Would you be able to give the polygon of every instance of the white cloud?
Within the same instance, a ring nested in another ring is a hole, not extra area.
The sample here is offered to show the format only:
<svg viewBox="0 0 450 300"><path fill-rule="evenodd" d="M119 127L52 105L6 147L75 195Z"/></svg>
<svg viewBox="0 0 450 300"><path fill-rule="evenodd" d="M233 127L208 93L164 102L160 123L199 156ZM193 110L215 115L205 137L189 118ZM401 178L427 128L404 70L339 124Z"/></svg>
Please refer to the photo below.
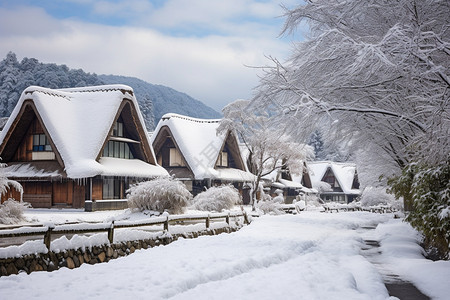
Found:
<svg viewBox="0 0 450 300"><path fill-rule="evenodd" d="M224 36L212 35L197 37L176 37L165 35L153 29L127 26L118 27L85 23L78 20L57 20L46 14L42 9L24 8L13 10L0 9L0 55L4 57L9 50L15 52L19 58L34 57L43 62L51 62L67 65L72 68L82 68L86 71L101 74L111 74L133 76L155 84L162 84L186 93L219 110L228 103L238 98L247 98L251 96L252 89L257 83L256 71L243 65L259 66L266 63L264 53L281 57L288 48L284 42L276 39L267 27L251 23L234 24L225 22L214 22L214 18L224 20L236 13L236 9L226 3L213 14L214 9L210 6L202 6L210 15L203 21L220 26L231 26L227 29L238 33ZM193 22L198 18L200 23L200 9L195 6L200 0L192 1L172 0L163 8L158 11L158 16ZM174 8L169 10L171 4L181 8L178 14ZM261 6L255 14L267 14ZM114 13L115 7L108 11L104 13ZM188 1L194 7L189 8ZM262 34L265 29L267 36ZM153 22L163 22L161 19Z"/></svg>

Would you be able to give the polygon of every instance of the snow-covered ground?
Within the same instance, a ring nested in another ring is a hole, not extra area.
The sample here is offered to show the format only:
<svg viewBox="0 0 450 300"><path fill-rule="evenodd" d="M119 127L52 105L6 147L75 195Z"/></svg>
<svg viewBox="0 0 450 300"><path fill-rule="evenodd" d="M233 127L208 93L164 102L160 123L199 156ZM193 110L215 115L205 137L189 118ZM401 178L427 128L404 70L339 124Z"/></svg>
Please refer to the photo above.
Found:
<svg viewBox="0 0 450 300"><path fill-rule="evenodd" d="M362 239L368 237L382 241L380 261L385 268L414 283L421 291L434 299L446 299L450 293L450 262L432 262L424 259L416 242L418 235L406 224L388 214L383 215L364 212L352 212L331 214L315 212L304 212L298 215L266 216L254 218L252 224L235 233L216 236L203 236L196 239L180 240L166 246L137 251L129 256L101 264L87 265L71 270L65 268L52 272L35 272L29 275L24 273L0 278L1 299L168 299L286 299L385 299L389 297L379 270L361 254ZM107 218L128 214L123 211L114 216L103 213ZM361 228L379 225L375 231ZM55 222L55 217L48 216L46 221ZM45 221L43 215L35 218Z"/></svg>

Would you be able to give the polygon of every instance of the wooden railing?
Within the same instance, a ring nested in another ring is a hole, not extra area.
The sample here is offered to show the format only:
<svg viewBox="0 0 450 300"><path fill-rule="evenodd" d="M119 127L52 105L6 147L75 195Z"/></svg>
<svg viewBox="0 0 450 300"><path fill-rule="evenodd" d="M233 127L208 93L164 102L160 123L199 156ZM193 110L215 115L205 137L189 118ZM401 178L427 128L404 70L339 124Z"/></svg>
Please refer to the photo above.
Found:
<svg viewBox="0 0 450 300"><path fill-rule="evenodd" d="M0 238L22 237L31 236L44 236L44 244L50 251L51 238L52 234L59 234L63 235L70 234L81 234L101 232L107 232L109 242L113 244L114 236L114 230L121 228L132 228L150 226L163 225L162 231L169 232L169 223L175 223L179 225L185 222L195 222L204 221L205 223L206 229L209 229L212 220L223 219L230 227L230 218L243 217L245 225L250 223L247 214L244 212L229 212L227 213L212 213L205 215L180 215L157 217L152 218L148 220L132 222L128 221L113 221L109 223L90 223L68 224L53 226L36 226L20 227L12 229L4 229L0 230Z"/></svg>

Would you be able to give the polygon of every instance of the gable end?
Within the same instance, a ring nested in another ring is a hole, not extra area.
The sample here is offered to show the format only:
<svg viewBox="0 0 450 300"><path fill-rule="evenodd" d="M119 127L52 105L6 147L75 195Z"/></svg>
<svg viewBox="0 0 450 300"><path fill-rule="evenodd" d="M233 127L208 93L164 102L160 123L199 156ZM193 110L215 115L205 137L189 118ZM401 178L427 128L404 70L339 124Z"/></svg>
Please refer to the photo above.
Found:
<svg viewBox="0 0 450 300"><path fill-rule="evenodd" d="M64 163L59 152L54 143L36 107L31 99L25 99L20 110L10 127L4 138L0 147L0 155L5 163L15 161L16 152L18 152L19 148L23 142L26 135L29 131L34 122L37 122L45 135L55 155L55 157L62 169L64 169ZM25 157L27 153L17 154Z"/></svg>
<svg viewBox="0 0 450 300"><path fill-rule="evenodd" d="M131 99L124 98L111 124L110 129L104 141L100 151L97 156L96 160L98 161L103 154L104 149L106 145L110 139L115 124L120 118L123 123L125 129L127 133L127 138L137 141L139 143L135 143L129 144L133 151L136 158L142 160L152 165L156 165L156 161L152 150L147 138L146 131L143 126L138 115L138 113Z"/></svg>

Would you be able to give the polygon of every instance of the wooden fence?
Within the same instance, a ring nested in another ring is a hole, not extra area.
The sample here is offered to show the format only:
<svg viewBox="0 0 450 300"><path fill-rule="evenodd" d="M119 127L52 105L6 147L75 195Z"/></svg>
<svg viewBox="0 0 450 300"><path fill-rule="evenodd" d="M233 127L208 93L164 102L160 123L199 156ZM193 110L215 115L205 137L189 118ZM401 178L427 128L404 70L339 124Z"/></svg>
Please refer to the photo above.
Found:
<svg viewBox="0 0 450 300"><path fill-rule="evenodd" d="M185 222L195 222L200 223L200 221L205 222L206 229L209 229L212 220L220 219L224 219L226 223L230 226L230 218L243 217L245 224L249 224L249 220L247 214L244 212L217 213L198 216L200 215L182 215L159 217L152 218L149 220L135 222L121 221L106 223L91 223L69 224L54 226L41 226L43 225L24 227L20 227L12 229L4 229L0 230L0 238L22 237L31 236L44 236L44 244L50 251L51 238L52 234L81 234L101 232L107 232L109 242L113 243L115 229L124 228L132 228L148 226L163 225L162 230L168 232L170 223L182 224Z"/></svg>

